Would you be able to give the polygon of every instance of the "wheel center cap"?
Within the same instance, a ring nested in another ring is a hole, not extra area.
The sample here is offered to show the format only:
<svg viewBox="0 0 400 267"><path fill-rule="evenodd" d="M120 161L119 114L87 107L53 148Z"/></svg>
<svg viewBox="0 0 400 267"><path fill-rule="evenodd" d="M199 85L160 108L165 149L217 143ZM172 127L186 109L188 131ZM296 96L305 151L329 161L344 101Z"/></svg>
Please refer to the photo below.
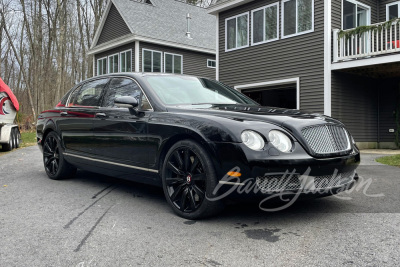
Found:
<svg viewBox="0 0 400 267"><path fill-rule="evenodd" d="M189 173L189 176L188 174L186 178L187 180L188 185L190 182L191 184L192 178L192 177Z"/></svg>

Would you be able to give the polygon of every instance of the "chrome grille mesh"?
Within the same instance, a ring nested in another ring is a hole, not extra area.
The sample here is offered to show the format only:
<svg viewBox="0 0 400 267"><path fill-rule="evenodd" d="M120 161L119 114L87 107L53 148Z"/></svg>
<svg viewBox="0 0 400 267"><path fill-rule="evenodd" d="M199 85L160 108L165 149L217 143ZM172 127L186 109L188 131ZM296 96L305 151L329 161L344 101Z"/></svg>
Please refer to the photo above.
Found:
<svg viewBox="0 0 400 267"><path fill-rule="evenodd" d="M335 176L334 175L318 176L314 178L314 184L316 189L320 189L336 187L342 185L343 185L351 181L354 177L354 172L349 172L345 173L339 174Z"/></svg>
<svg viewBox="0 0 400 267"><path fill-rule="evenodd" d="M262 177L256 177L256 183L258 187L262 193L266 193L286 191L295 191L301 189L305 186L311 186L307 183L303 185L300 180L300 175L298 174L286 175L288 174L276 174L266 175ZM315 189L328 189L341 186L351 182L354 178L355 172L345 172L336 174L320 176L311 176L313 180L313 185Z"/></svg>
<svg viewBox="0 0 400 267"><path fill-rule="evenodd" d="M314 153L322 155L336 153L345 151L350 149L350 143L349 138L344 128L336 125L322 125L320 126L315 126L307 127L302 129L302 134L303 136Z"/></svg>
<svg viewBox="0 0 400 267"><path fill-rule="evenodd" d="M300 189L301 185L298 175L294 175L288 176L284 174L276 174L272 175L267 175L263 177L257 177L256 180L257 185L261 190L263 193L268 192L280 191L289 190L296 190Z"/></svg>

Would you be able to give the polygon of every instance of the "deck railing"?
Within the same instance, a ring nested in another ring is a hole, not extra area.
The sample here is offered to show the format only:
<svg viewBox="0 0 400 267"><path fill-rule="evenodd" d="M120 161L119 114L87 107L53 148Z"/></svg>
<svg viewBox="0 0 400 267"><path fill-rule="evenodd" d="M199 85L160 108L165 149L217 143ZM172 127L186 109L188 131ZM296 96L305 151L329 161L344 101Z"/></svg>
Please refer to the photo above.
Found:
<svg viewBox="0 0 400 267"><path fill-rule="evenodd" d="M357 59L386 54L400 52L400 25L398 21L387 23L389 22L374 24L365 28L353 29L341 31L337 29L333 30L333 62L337 62L346 60Z"/></svg>

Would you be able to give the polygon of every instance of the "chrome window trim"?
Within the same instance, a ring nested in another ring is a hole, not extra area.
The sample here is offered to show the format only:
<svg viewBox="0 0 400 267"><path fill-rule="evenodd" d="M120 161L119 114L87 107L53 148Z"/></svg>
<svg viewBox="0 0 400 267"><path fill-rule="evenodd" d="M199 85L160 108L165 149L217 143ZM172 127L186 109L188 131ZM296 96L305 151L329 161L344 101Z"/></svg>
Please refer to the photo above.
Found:
<svg viewBox="0 0 400 267"><path fill-rule="evenodd" d="M71 92L66 103L66 108L83 108L81 107L77 107L69 106L72 94L77 90L82 88L82 86L90 82L102 79L106 79L110 80L112 78L108 77L106 77L102 76L95 79L88 81L85 82L77 86L77 88ZM100 106L89 106L85 108L100 108ZM109 80L107 83L108 84Z"/></svg>

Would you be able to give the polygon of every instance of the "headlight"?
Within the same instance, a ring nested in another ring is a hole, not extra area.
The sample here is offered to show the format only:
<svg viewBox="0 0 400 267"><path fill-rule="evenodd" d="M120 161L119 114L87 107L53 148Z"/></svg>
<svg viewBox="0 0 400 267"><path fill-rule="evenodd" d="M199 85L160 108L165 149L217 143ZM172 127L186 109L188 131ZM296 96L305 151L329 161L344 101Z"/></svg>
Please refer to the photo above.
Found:
<svg viewBox="0 0 400 267"><path fill-rule="evenodd" d="M242 140L244 144L248 147L253 150L258 150L258 151L263 149L265 145L264 139L261 136L261 135L253 131L247 130L246 130L242 132L241 137Z"/></svg>
<svg viewBox="0 0 400 267"><path fill-rule="evenodd" d="M292 143L289 137L285 134L279 131L275 130L271 130L269 133L269 141L280 151L286 153L290 152L292 148Z"/></svg>

